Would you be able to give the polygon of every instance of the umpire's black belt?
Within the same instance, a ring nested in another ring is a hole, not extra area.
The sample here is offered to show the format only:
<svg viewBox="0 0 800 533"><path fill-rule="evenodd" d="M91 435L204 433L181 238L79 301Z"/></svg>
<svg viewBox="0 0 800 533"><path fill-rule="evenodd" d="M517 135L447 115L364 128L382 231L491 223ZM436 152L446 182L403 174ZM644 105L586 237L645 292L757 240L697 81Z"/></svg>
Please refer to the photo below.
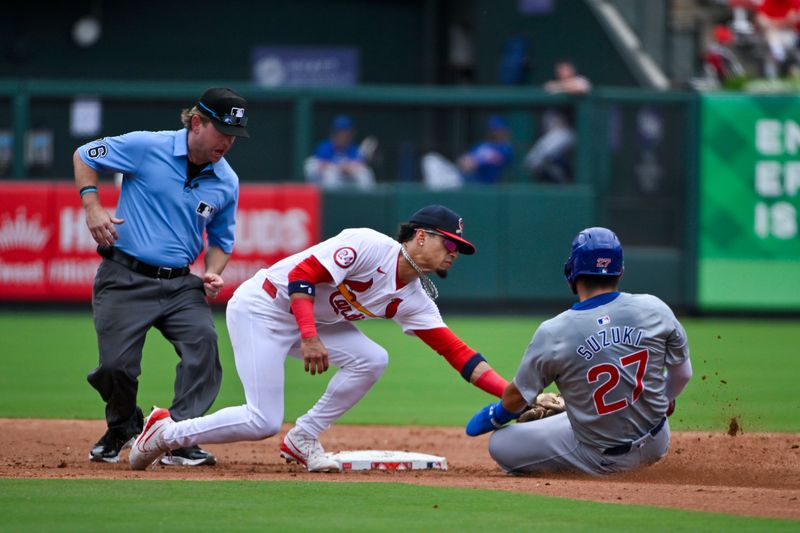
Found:
<svg viewBox="0 0 800 533"><path fill-rule="evenodd" d="M179 268L163 267L152 265L142 262L114 247L98 246L97 250L98 254L105 258L120 264L133 271L152 278L161 279L171 279L187 275L191 272L188 266Z"/></svg>
<svg viewBox="0 0 800 533"><path fill-rule="evenodd" d="M633 442L629 442L624 444L609 448L603 451L603 455L609 455L614 456L627 454L632 449ZM655 437L662 429L666 421L666 417L662 417L662 418L645 436L649 435Z"/></svg>

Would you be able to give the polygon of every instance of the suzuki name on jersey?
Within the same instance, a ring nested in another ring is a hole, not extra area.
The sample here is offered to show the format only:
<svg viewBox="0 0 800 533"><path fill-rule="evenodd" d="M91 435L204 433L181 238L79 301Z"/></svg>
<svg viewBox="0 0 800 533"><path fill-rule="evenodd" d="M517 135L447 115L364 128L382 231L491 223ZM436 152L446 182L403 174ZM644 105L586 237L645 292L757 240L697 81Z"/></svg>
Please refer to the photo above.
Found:
<svg viewBox="0 0 800 533"><path fill-rule="evenodd" d="M585 344L579 345L576 350L577 354L587 360L591 360L595 354L600 352L603 349L613 345L626 345L635 347L639 347L645 332L640 328L625 326L616 326L602 329L585 339Z"/></svg>

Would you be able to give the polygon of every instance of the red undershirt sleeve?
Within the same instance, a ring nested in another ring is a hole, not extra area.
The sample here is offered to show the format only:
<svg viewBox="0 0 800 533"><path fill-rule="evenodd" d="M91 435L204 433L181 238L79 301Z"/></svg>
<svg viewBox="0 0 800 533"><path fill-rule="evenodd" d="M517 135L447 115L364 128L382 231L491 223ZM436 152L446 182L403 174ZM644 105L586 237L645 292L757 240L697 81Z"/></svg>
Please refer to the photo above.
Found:
<svg viewBox="0 0 800 533"><path fill-rule="evenodd" d="M313 297L292 297L291 285L301 282L314 286L318 283L334 281L330 273L313 255L305 259L289 272L288 277L290 288L290 306L301 334L301 338L305 339L317 336L313 307L314 302ZM303 291L298 294L305 294Z"/></svg>

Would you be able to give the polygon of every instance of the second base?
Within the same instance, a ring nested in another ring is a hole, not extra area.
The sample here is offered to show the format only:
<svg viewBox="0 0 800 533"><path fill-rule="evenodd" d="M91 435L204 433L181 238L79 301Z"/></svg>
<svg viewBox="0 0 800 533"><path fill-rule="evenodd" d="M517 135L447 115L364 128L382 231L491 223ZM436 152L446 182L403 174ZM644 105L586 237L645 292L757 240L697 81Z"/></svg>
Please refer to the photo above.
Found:
<svg viewBox="0 0 800 533"><path fill-rule="evenodd" d="M447 470L447 462L445 457L415 452L384 450L362 450L358 451L344 451L334 454L327 454L341 465L343 471L390 470Z"/></svg>

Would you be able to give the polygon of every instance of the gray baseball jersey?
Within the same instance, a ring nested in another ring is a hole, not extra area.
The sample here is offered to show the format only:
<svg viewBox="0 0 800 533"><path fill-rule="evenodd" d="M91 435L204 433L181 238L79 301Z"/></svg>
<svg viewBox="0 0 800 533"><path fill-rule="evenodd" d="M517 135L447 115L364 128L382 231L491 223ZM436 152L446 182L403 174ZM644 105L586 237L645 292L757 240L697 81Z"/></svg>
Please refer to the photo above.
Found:
<svg viewBox="0 0 800 533"><path fill-rule="evenodd" d="M544 388L554 382L565 399L568 417L577 441L596 448L610 448L627 442L650 431L664 416L668 406L665 390L665 366L679 365L690 356L684 329L668 306L654 295L612 292L575 304L572 308L541 324L528 347L513 382L530 404Z"/></svg>

